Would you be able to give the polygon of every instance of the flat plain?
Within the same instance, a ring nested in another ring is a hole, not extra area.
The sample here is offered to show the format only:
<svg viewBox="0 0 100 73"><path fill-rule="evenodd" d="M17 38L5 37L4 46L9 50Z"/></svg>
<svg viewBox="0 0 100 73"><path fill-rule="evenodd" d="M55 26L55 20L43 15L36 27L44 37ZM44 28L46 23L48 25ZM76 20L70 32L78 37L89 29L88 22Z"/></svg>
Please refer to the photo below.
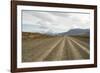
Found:
<svg viewBox="0 0 100 73"><path fill-rule="evenodd" d="M82 60L89 59L90 55L89 39L89 36L85 35L69 35L57 36L59 35L52 36L38 33L34 33L22 32L22 62L32 62L47 61L56 61L71 60Z"/></svg>

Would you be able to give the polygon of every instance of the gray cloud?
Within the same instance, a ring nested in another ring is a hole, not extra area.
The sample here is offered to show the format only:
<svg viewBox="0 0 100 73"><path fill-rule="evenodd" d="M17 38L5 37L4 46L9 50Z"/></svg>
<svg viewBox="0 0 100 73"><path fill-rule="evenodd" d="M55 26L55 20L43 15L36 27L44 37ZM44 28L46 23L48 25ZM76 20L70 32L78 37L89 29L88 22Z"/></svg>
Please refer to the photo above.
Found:
<svg viewBox="0 0 100 73"><path fill-rule="evenodd" d="M90 14L77 13L73 13L69 12L70 13L66 12L67 13L63 12L65 13L61 12L51 12L35 11L28 11L24 10L26 11L22 11L22 24L23 26L22 31L31 32L32 32L49 33L47 32L52 33L57 33L66 32L70 30L71 29L78 28L85 29L89 28L90 24L90 19L89 21L90 17ZM30 26L31 24L31 28Z"/></svg>

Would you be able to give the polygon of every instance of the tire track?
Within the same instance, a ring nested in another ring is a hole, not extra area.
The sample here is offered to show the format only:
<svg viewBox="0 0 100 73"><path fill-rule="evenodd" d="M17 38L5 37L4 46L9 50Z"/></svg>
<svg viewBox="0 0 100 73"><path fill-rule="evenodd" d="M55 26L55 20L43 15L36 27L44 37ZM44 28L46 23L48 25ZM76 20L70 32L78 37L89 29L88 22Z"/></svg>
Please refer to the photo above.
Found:
<svg viewBox="0 0 100 73"><path fill-rule="evenodd" d="M71 39L76 41L80 43L81 44L82 44L88 48L89 48L89 43L87 41L87 43L80 40L76 38L72 37L71 38Z"/></svg>
<svg viewBox="0 0 100 73"><path fill-rule="evenodd" d="M54 50L56 46L58 46L59 43L61 43L62 39L59 39L51 48L47 48L49 49L40 55L38 57L36 60L37 61L42 61Z"/></svg>
<svg viewBox="0 0 100 73"><path fill-rule="evenodd" d="M62 37L61 40L59 43L60 44L57 44L55 48L53 50L45 59L46 61L51 60L52 60L55 61L53 60L59 61L57 60L62 60L63 51L65 50L63 50L64 44L64 39Z"/></svg>
<svg viewBox="0 0 100 73"><path fill-rule="evenodd" d="M86 48L88 47L85 47L81 44L78 42L74 40L70 37L69 37L72 42L73 42L81 48L83 49L81 50L83 50L87 53L89 54L90 53L88 49Z"/></svg>
<svg viewBox="0 0 100 73"><path fill-rule="evenodd" d="M66 39L68 40L68 42L70 49L69 50L73 53L70 55L74 56L70 59L82 59L82 57L80 53L77 49L73 44L73 42L69 39L71 38Z"/></svg>

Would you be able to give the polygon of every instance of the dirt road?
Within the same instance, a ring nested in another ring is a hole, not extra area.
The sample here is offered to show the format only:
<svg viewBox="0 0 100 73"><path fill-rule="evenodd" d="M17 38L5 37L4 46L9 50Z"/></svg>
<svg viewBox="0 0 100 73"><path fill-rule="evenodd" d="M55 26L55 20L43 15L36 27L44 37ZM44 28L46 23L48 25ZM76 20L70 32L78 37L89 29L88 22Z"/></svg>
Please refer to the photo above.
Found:
<svg viewBox="0 0 100 73"><path fill-rule="evenodd" d="M22 45L22 61L25 62L30 62L45 61L54 61L69 60L76 60L89 59L89 52L90 54L89 47L89 38L79 37L80 38L76 37L67 36L64 36L60 37L55 37L47 38L43 39L23 40Z"/></svg>

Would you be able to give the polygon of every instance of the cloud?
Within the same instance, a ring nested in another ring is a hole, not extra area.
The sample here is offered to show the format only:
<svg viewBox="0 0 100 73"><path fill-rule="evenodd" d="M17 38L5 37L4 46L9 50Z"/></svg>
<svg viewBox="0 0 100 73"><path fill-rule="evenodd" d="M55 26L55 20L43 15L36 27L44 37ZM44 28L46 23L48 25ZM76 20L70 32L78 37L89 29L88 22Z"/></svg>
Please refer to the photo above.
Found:
<svg viewBox="0 0 100 73"><path fill-rule="evenodd" d="M47 33L57 33L66 32L70 30L71 29L79 28L84 29L85 29L89 28L90 24L90 19L89 21L90 17L90 14L82 13L77 13L65 12L67 13L63 12L65 13L61 12L48 12L44 11L46 12L40 11L31 11L23 10L22 13L22 31L28 32L32 32Z"/></svg>

